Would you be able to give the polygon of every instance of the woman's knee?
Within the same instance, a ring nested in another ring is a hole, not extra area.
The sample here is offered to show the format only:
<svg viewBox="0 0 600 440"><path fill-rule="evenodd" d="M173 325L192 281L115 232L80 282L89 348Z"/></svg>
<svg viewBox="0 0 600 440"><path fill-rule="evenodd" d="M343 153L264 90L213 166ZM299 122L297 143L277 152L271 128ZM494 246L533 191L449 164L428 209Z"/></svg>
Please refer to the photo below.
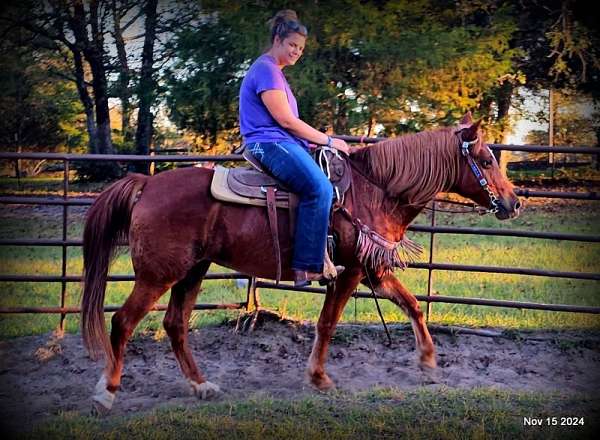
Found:
<svg viewBox="0 0 600 440"><path fill-rule="evenodd" d="M320 176L314 181L310 192L312 197L322 200L328 200L332 199L333 195L333 189L331 184L329 180L323 175L322 177Z"/></svg>

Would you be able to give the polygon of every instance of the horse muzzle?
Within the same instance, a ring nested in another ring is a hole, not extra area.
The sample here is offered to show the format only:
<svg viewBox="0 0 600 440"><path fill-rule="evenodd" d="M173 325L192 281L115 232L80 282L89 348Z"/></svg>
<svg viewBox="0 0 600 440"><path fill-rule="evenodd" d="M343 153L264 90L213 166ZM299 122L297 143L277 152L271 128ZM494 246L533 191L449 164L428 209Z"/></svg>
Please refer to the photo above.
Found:
<svg viewBox="0 0 600 440"><path fill-rule="evenodd" d="M510 197L504 197L498 200L498 210L495 214L497 219L502 220L513 219L518 217L520 213L521 205L519 198L515 195Z"/></svg>

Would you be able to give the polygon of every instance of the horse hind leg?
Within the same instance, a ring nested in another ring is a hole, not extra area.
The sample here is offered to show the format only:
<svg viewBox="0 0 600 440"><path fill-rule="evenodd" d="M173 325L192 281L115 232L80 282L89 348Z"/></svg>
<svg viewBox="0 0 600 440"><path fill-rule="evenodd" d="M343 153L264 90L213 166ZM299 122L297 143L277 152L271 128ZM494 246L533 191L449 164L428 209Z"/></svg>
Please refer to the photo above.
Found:
<svg viewBox="0 0 600 440"><path fill-rule="evenodd" d="M188 343L188 337L189 319L199 292L202 280L209 268L211 262L201 262L187 273L185 278L181 280L172 287L170 300L163 324L170 339L173 351L183 374L188 380L194 394L202 400L220 394L220 388L216 385L207 381L196 365Z"/></svg>
<svg viewBox="0 0 600 440"><path fill-rule="evenodd" d="M420 365L431 369L436 368L435 348L432 339L425 323L424 317L417 300L402 284L397 278L390 274L383 277L380 282L375 288L376 292L389 299L402 309L411 321L411 325L415 336L416 345L420 355Z"/></svg>
<svg viewBox="0 0 600 440"><path fill-rule="evenodd" d="M112 317L111 338L111 343L114 356L114 364L109 361L95 388L95 392L92 398L95 410L100 414L106 414L111 408L114 402L116 392L120 385L126 343L136 327L143 318L149 312L156 302L168 289L170 285L158 284L153 284L138 278L130 295L123 305Z"/></svg>

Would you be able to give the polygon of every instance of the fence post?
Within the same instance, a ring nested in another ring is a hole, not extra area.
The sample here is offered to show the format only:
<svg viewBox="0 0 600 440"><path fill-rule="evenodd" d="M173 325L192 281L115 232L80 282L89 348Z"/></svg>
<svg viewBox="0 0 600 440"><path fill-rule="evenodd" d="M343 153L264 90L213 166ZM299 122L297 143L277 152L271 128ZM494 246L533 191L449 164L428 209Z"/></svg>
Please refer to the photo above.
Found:
<svg viewBox="0 0 600 440"><path fill-rule="evenodd" d="M434 238L435 234L432 230L430 234L429 257L429 264L431 265L433 261L434 243ZM428 299L432 294L432 278L433 270L430 266L428 269L428 278L427 295ZM435 199L432 203L431 216L431 226L434 227L436 222L435 217L436 209L435 211L436 204ZM427 302L426 316L426 320L428 323L432 310L432 301Z"/></svg>
<svg viewBox="0 0 600 440"><path fill-rule="evenodd" d="M150 176L153 176L155 172L155 163L156 162L152 161L149 163L148 172ZM150 156L155 156L156 149L154 148L152 149L150 149Z"/></svg>
<svg viewBox="0 0 600 440"><path fill-rule="evenodd" d="M66 301L67 284L64 278L67 276L67 246L66 242L68 236L67 232L68 226L68 206L65 202L63 206L63 213L62 238L63 242L61 246L62 248L62 269L61 273L63 278L61 282L61 302L60 300L61 309L65 309ZM63 173L63 200L67 203L69 188L69 160L65 159L63 162L64 175ZM63 310L60 317L59 330L60 334L64 333L64 329L66 314Z"/></svg>
<svg viewBox="0 0 600 440"><path fill-rule="evenodd" d="M249 312L250 308L251 301L252 301L253 309L256 310L260 307L258 290L256 286L256 277L250 277L248 284L247 292L246 307L246 311Z"/></svg>

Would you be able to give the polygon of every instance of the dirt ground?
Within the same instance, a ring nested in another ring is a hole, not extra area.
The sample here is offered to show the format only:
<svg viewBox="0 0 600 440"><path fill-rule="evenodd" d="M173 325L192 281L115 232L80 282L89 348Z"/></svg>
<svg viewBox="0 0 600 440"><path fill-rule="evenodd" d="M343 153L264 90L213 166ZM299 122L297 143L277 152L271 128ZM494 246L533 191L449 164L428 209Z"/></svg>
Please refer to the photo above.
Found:
<svg viewBox="0 0 600 440"><path fill-rule="evenodd" d="M342 325L333 340L327 365L329 373L341 391L362 391L377 387L396 387L403 390L413 390L419 387L439 387L460 388L489 387L512 390L594 394L600 391L600 332L526 332L505 334L501 337L487 337L433 328L432 333L437 350L438 367L433 374L420 370L417 364L414 337L409 327L397 326L392 329L393 346L387 347L385 334L381 327ZM204 328L190 332L190 343L196 359L209 380L221 386L224 393L218 400L236 400L263 395L278 398L297 398L316 392L306 381L305 368L314 335L313 324L271 320L260 322L254 332L233 333L233 324ZM89 415L91 407L90 397L103 366L101 362L92 362L84 350L80 336L68 334L61 338L48 334L0 342L0 426L6 429L22 429L66 410ZM120 416L167 405L190 406L201 404L190 392L173 355L168 339L149 334L137 337L129 343L121 388L111 414Z"/></svg>

